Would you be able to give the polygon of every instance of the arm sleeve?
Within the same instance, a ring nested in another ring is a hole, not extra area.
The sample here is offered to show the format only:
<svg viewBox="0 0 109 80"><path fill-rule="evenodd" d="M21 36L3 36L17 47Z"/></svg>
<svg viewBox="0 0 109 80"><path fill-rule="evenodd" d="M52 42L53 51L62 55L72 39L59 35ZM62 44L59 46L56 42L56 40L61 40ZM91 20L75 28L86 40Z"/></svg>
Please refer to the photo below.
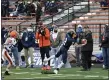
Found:
<svg viewBox="0 0 109 80"><path fill-rule="evenodd" d="M38 39L39 39L39 33L37 31L36 34L35 38Z"/></svg>
<svg viewBox="0 0 109 80"><path fill-rule="evenodd" d="M90 42L88 43L93 42L92 35L91 31L90 33L87 33L89 34L85 37L87 40L87 42Z"/></svg>
<svg viewBox="0 0 109 80"><path fill-rule="evenodd" d="M108 42L108 38L106 36L104 40L102 40L102 44L104 44Z"/></svg>
<svg viewBox="0 0 109 80"><path fill-rule="evenodd" d="M67 33L66 36L66 37L68 41L76 42L74 41L77 41L73 38L71 38Z"/></svg>
<svg viewBox="0 0 109 80"><path fill-rule="evenodd" d="M45 38L49 39L50 37L50 33L48 29L45 29L46 33L45 34Z"/></svg>

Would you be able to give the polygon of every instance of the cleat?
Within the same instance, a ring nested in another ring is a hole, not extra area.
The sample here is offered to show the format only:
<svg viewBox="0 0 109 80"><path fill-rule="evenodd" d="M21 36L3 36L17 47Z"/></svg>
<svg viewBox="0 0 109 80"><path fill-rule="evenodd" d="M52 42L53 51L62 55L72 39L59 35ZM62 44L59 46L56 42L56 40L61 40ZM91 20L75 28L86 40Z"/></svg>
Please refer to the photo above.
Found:
<svg viewBox="0 0 109 80"><path fill-rule="evenodd" d="M29 67L34 68L34 66L32 65Z"/></svg>
<svg viewBox="0 0 109 80"><path fill-rule="evenodd" d="M58 70L54 70L54 73L57 74L58 74Z"/></svg>
<svg viewBox="0 0 109 80"><path fill-rule="evenodd" d="M48 70L51 70L51 67L49 65L45 68Z"/></svg>
<svg viewBox="0 0 109 80"><path fill-rule="evenodd" d="M4 75L11 75L7 72L9 71L5 71Z"/></svg>
<svg viewBox="0 0 109 80"><path fill-rule="evenodd" d="M42 70L47 70L47 68L45 66L40 69Z"/></svg>
<svg viewBox="0 0 109 80"><path fill-rule="evenodd" d="M30 65L26 65L25 68L28 68L29 66Z"/></svg>

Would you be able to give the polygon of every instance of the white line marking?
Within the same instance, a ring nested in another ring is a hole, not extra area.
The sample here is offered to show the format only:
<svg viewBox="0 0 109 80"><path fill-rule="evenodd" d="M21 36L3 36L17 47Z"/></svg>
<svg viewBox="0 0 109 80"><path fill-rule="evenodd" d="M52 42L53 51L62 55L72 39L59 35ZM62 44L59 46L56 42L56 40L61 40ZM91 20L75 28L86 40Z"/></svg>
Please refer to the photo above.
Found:
<svg viewBox="0 0 109 80"><path fill-rule="evenodd" d="M108 79L108 76L102 76L103 79Z"/></svg>
<svg viewBox="0 0 109 80"><path fill-rule="evenodd" d="M74 74L67 74L59 75L55 74L57 75L47 75L50 77L66 77L77 76L83 76L79 74L72 75Z"/></svg>
<svg viewBox="0 0 109 80"><path fill-rule="evenodd" d="M33 77L36 78L42 79L45 78L43 79L47 78L51 78L49 77Z"/></svg>
<svg viewBox="0 0 109 80"><path fill-rule="evenodd" d="M33 74L29 74L32 75L41 75L41 73L35 73Z"/></svg>
<svg viewBox="0 0 109 80"><path fill-rule="evenodd" d="M36 79L34 78L15 78L18 79L22 79L20 80L27 79Z"/></svg>
<svg viewBox="0 0 109 80"><path fill-rule="evenodd" d="M13 73L16 74L26 74L30 72L21 72L19 73Z"/></svg>
<svg viewBox="0 0 109 80"><path fill-rule="evenodd" d="M96 77L101 77L98 75L87 75L83 77L86 78L93 77L91 78Z"/></svg>

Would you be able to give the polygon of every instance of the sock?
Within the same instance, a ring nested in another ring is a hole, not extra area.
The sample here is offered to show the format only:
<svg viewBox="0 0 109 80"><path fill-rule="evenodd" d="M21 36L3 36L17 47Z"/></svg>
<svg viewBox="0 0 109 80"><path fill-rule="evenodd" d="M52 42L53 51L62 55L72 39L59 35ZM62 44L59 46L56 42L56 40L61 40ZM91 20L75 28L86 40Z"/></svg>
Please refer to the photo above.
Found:
<svg viewBox="0 0 109 80"><path fill-rule="evenodd" d="M54 61L54 68L57 68L58 66L58 58L55 58Z"/></svg>
<svg viewBox="0 0 109 80"><path fill-rule="evenodd" d="M51 56L47 59L48 61L56 57L54 56L56 55L53 55Z"/></svg>
<svg viewBox="0 0 109 80"><path fill-rule="evenodd" d="M61 63L59 64L57 68L59 68L60 69L64 64L61 60Z"/></svg>
<svg viewBox="0 0 109 80"><path fill-rule="evenodd" d="M6 67L6 71L9 71L8 67L7 69Z"/></svg>

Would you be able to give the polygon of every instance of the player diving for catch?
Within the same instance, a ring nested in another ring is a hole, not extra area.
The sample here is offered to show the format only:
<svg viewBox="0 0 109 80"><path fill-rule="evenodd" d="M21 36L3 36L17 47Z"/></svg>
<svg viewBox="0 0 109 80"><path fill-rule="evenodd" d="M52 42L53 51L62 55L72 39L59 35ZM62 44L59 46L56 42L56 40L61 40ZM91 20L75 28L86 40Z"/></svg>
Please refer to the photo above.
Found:
<svg viewBox="0 0 109 80"><path fill-rule="evenodd" d="M58 74L58 72L63 65L66 64L67 60L67 52L72 44L73 43L77 42L76 41L76 34L74 30L71 30L67 32L65 38L60 47L59 50L58 50L56 55L53 55L46 59L44 61L45 64L50 60L54 58L57 60L58 60L58 58L61 54L62 56L62 60L60 64L58 65L57 66L55 70L53 72L54 74Z"/></svg>

